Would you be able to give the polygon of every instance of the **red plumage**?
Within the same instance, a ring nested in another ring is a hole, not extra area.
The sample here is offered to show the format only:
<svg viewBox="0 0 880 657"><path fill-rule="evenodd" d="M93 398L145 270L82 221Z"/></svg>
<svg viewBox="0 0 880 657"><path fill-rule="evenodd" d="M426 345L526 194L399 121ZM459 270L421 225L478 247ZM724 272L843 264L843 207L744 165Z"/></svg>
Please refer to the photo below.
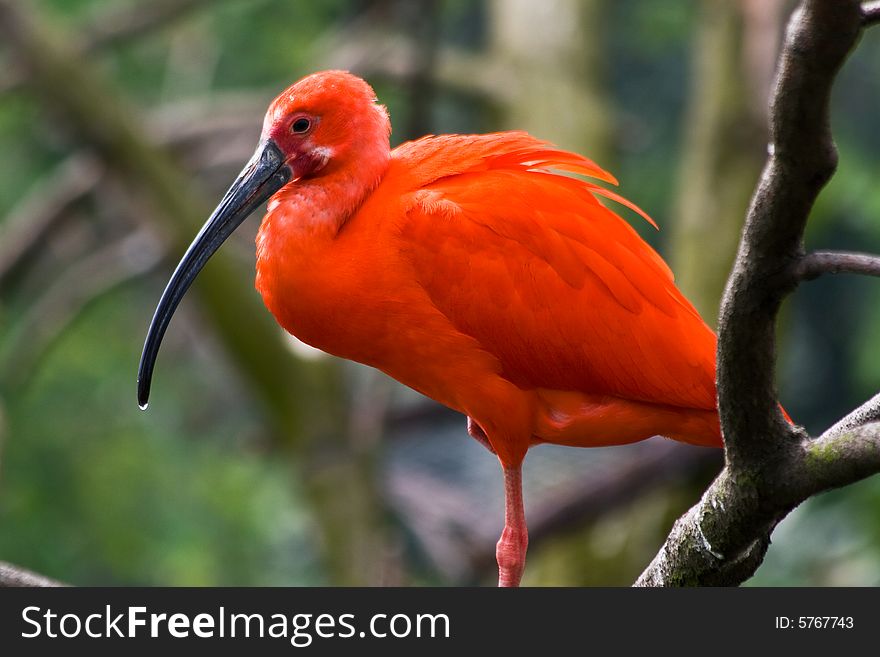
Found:
<svg viewBox="0 0 880 657"><path fill-rule="evenodd" d="M529 446L541 442L586 446L628 443L659 434L694 444L721 446L715 387L715 336L676 287L671 272L657 253L597 196L620 202L654 223L643 211L617 194L581 176L615 184L614 178L591 161L520 132L425 137L389 151L387 115L364 82L342 71L311 75L279 96L267 115L263 138L279 144L297 179L274 196L258 236L257 286L270 310L288 331L316 348L379 368L405 384L469 416L469 432L498 455L504 469L506 499L505 528L498 543L499 585L517 585L523 571L528 540L521 496L521 463ZM296 119L310 127L303 135L294 129Z"/></svg>
<svg viewBox="0 0 880 657"><path fill-rule="evenodd" d="M540 441L586 446L631 442L660 433L691 443L720 445L715 405L715 336L674 284L671 272L656 252L624 221L596 198L597 193L633 205L592 182L559 173L559 169L613 182L613 178L588 159L557 149L520 131L485 135L453 135L424 138L395 148L380 182L355 208L301 234L309 222L297 216L317 204L309 197L311 181L301 181L292 200L281 194L264 222L259 241L270 240L277 248L260 250L258 287L284 327L318 348L383 369L393 377L470 416L482 427L503 462L517 464L530 444ZM500 416L516 415L519 424L510 427ZM318 176L313 183L325 190L329 182ZM295 308L273 301L290 298ZM358 321L340 322L339 312ZM281 289L261 283L271 277ZM512 405L530 412L511 413Z"/></svg>
<svg viewBox="0 0 880 657"><path fill-rule="evenodd" d="M157 346L179 299L210 254L259 202L274 192L257 238L257 287L270 311L287 331L319 349L381 369L403 383L470 417L469 432L496 453L504 469L506 498L505 528L497 549L501 585L517 585L524 566L527 537L521 495L521 463L529 447L539 441L588 447L633 442L659 433L689 443L721 446L715 388L715 336L675 285L669 267L627 223L599 200L601 196L623 204L654 222L634 204L592 181L617 182L591 161L520 132L426 137L389 150L389 117L365 81L342 71L329 71L308 76L278 96L266 115L260 147L185 255L161 299L145 347L139 378L139 400L145 405Z"/></svg>

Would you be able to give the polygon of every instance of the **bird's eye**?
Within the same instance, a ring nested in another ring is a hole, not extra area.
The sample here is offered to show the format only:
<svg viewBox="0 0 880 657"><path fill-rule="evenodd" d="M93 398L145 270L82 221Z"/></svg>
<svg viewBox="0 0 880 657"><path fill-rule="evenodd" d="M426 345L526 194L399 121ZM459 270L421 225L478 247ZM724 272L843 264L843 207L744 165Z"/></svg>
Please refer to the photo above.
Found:
<svg viewBox="0 0 880 657"><path fill-rule="evenodd" d="M299 118L294 121L291 127L292 132L300 134L304 133L309 130L311 123L307 118Z"/></svg>

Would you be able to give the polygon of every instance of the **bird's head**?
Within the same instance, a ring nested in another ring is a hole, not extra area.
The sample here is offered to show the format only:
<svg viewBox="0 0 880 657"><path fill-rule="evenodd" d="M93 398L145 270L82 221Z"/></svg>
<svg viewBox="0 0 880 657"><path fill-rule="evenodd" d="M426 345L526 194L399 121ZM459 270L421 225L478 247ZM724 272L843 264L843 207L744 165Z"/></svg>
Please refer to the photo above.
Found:
<svg viewBox="0 0 880 657"><path fill-rule="evenodd" d="M344 71L326 71L307 76L289 87L271 103L264 120L261 143L272 144L291 171L292 180L324 175L350 164L353 170L387 163L389 148L390 122L385 108L378 104L374 91L363 79Z"/></svg>
<svg viewBox="0 0 880 657"><path fill-rule="evenodd" d="M290 86L272 102L265 117L261 137L256 151L197 235L176 268L156 308L143 349L138 374L138 401L141 408L146 408L154 365L163 336L178 304L203 266L235 229L266 200L284 187L342 171L361 172L360 178L368 186L378 180L389 159L390 122L384 107L378 105L372 88L362 79L344 71L325 71L308 76Z"/></svg>

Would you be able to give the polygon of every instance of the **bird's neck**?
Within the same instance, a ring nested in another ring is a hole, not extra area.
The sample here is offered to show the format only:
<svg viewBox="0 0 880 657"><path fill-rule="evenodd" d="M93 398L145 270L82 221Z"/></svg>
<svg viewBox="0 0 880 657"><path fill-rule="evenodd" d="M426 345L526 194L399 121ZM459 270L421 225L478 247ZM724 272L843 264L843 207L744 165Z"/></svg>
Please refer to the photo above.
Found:
<svg viewBox="0 0 880 657"><path fill-rule="evenodd" d="M290 183L270 200L261 230L276 232L276 237L292 238L333 239L345 223L358 209L367 197L378 185L387 170L390 157L369 159L370 164L354 166L337 166L323 175Z"/></svg>
<svg viewBox="0 0 880 657"><path fill-rule="evenodd" d="M301 306L315 303L313 292L322 288L314 279L333 267L327 259L338 241L337 237L345 223L353 216L382 179L388 164L387 160L379 166L358 170L352 167L343 167L312 179L297 181L288 185L272 197L257 236L256 286L266 305L284 327L293 334L298 335L296 319L308 318L310 313L302 312Z"/></svg>

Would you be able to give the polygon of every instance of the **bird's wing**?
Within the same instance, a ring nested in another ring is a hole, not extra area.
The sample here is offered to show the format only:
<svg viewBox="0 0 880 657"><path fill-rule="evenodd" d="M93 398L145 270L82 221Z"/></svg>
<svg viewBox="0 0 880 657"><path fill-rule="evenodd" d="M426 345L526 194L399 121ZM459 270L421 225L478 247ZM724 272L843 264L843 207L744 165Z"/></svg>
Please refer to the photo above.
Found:
<svg viewBox="0 0 880 657"><path fill-rule="evenodd" d="M475 338L501 362L506 377L519 386L582 391L679 406L710 409L715 407L715 336L676 287L671 272L657 253L622 219L596 199L596 194L612 198L640 211L619 196L588 181L554 172L564 170L613 182L613 178L590 161L534 139L524 133L500 133L496 135L422 139L395 150L393 166L405 166L420 186L402 196L401 247L431 301L461 331Z"/></svg>

